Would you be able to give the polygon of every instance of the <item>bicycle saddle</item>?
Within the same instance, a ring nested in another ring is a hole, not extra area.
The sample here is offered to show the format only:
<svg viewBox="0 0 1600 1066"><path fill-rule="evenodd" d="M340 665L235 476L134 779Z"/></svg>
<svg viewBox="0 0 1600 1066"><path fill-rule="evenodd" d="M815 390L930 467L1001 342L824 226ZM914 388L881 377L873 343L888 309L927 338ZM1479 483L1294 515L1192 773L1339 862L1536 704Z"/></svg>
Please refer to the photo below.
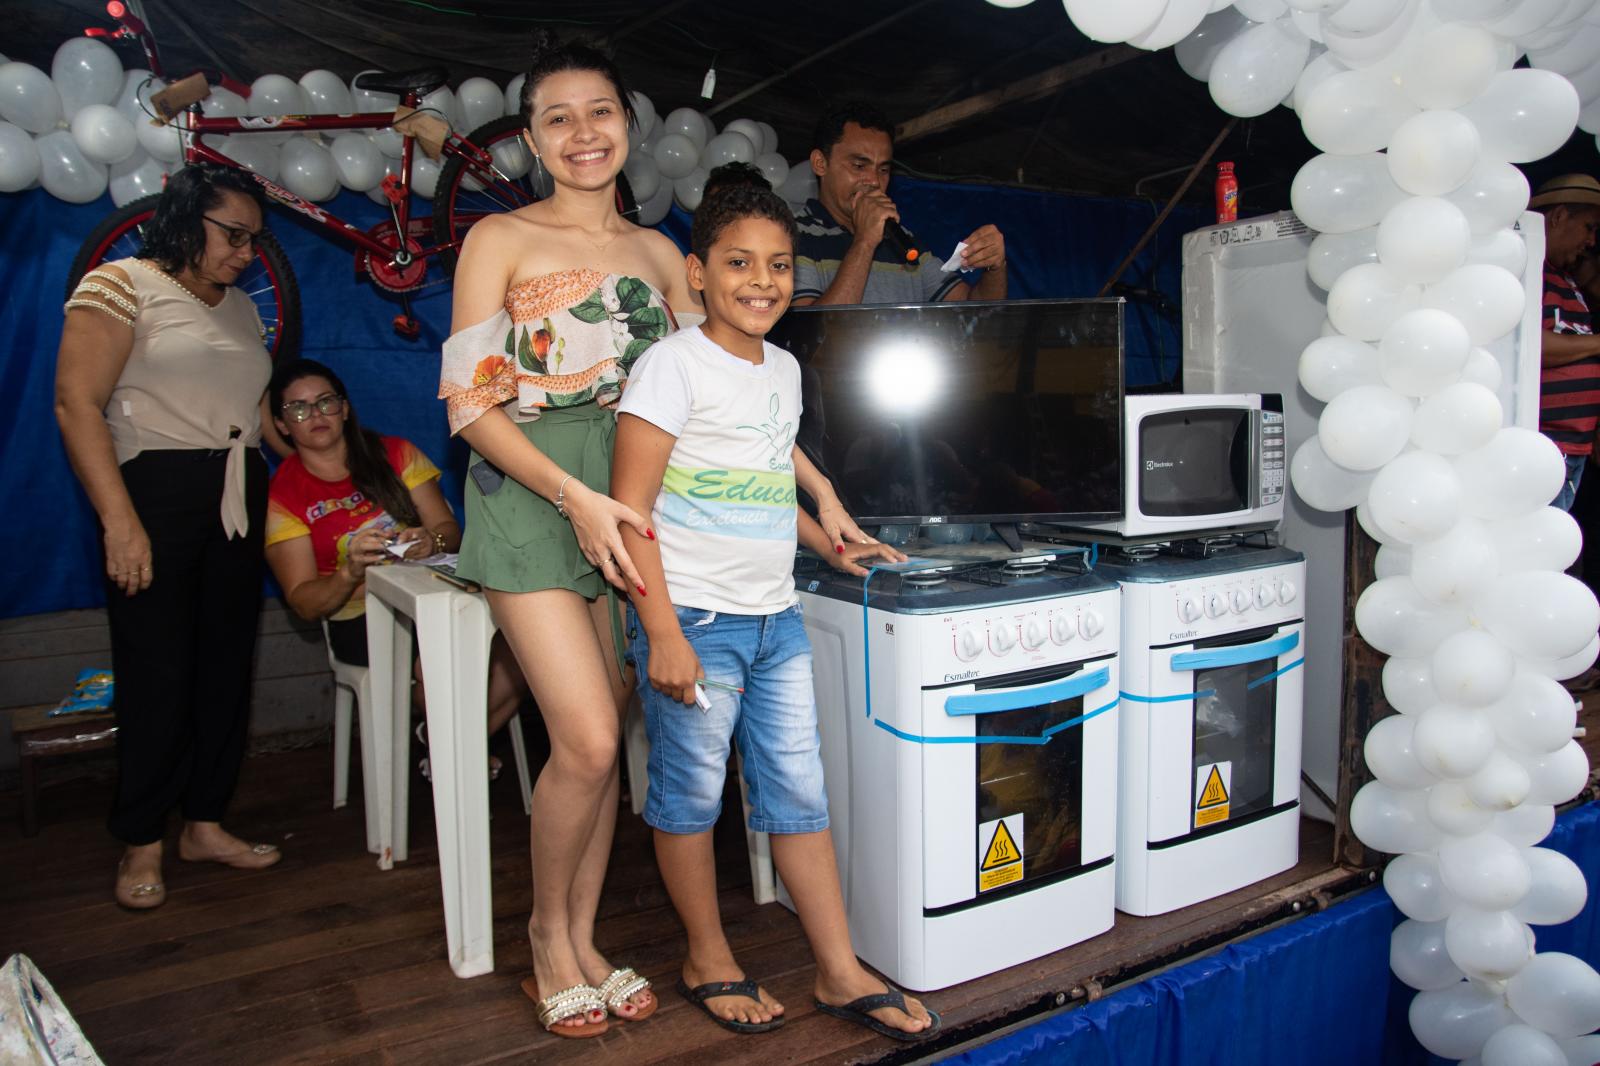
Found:
<svg viewBox="0 0 1600 1066"><path fill-rule="evenodd" d="M447 73L443 68L431 67L399 72L368 72L360 74L354 79L354 87L374 92L385 92L403 96L407 91L425 95L447 83Z"/></svg>

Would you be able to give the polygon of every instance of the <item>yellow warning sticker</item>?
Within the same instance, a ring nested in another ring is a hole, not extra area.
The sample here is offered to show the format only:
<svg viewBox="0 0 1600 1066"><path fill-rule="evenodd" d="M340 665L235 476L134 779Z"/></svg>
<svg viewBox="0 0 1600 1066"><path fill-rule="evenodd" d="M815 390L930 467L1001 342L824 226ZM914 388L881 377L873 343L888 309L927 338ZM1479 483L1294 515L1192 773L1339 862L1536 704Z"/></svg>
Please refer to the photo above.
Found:
<svg viewBox="0 0 1600 1066"><path fill-rule="evenodd" d="M980 824L978 838L978 890L983 892L1021 881L1023 877L1023 815L1020 813Z"/></svg>
<svg viewBox="0 0 1600 1066"><path fill-rule="evenodd" d="M1230 810L1231 760L1197 766L1195 790L1196 797L1193 825L1195 829L1228 820Z"/></svg>

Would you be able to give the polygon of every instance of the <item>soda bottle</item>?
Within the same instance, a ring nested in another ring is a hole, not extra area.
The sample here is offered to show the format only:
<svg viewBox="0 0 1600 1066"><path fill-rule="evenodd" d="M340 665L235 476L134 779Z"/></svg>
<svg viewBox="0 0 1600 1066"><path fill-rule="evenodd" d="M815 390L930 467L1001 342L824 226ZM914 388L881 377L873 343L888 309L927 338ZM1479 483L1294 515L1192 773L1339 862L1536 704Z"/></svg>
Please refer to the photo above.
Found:
<svg viewBox="0 0 1600 1066"><path fill-rule="evenodd" d="M1234 163L1221 161L1218 165L1218 172L1215 184L1215 198L1218 224L1236 222L1238 215L1238 184L1234 174Z"/></svg>

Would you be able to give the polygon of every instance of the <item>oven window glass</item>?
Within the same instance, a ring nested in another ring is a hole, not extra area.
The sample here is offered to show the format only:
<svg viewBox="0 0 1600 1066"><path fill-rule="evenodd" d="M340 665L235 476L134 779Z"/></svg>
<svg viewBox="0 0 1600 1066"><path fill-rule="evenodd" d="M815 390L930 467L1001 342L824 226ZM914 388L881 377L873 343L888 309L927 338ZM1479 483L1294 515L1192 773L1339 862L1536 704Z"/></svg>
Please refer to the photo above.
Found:
<svg viewBox="0 0 1600 1066"><path fill-rule="evenodd" d="M1140 468L1137 479L1140 512L1151 517L1180 517L1234 512L1247 509L1249 484L1250 432L1254 412L1243 408L1212 408L1153 413L1142 418L1138 427Z"/></svg>
<svg viewBox="0 0 1600 1066"><path fill-rule="evenodd" d="M1220 810L1213 796L1205 796L1212 767L1217 767L1226 792L1226 822L1272 807L1277 688L1276 657L1255 662L1195 671L1195 686L1192 778L1196 790L1191 799L1191 810Z"/></svg>
<svg viewBox="0 0 1600 1066"><path fill-rule="evenodd" d="M977 768L977 820L979 825L1018 814L1023 814L1023 882L1081 866L1083 739L1081 726L1070 726L1052 735L1047 744L985 743L975 744ZM1082 697L1045 705L977 716L978 737L1037 737L1052 725L1084 714ZM1114 796L1104 796L1100 802L1114 803Z"/></svg>

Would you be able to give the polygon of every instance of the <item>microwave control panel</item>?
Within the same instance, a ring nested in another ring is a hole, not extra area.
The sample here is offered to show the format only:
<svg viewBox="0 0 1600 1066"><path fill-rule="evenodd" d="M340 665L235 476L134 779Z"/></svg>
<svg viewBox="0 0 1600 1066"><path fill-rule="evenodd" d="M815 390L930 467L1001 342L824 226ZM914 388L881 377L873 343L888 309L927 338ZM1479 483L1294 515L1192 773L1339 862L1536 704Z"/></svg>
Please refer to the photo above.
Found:
<svg viewBox="0 0 1600 1066"><path fill-rule="evenodd" d="M1265 410L1261 411L1260 442L1260 505L1278 504L1283 500L1286 474L1286 452L1284 418L1282 411Z"/></svg>

